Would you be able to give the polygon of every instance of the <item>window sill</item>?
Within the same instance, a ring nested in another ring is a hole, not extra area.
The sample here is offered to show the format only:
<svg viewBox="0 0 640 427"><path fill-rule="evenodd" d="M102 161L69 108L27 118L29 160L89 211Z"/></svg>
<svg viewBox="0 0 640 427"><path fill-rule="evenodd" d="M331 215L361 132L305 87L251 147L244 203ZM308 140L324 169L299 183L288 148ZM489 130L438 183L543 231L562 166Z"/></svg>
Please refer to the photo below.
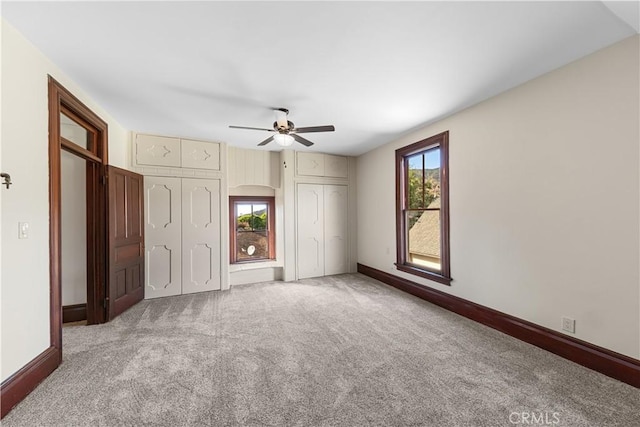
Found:
<svg viewBox="0 0 640 427"><path fill-rule="evenodd" d="M449 286L453 279L435 272L430 271L418 268L413 266L400 264L394 264L398 270L421 277L443 284Z"/></svg>
<svg viewBox="0 0 640 427"><path fill-rule="evenodd" d="M245 262L235 263L229 265L229 272L231 273L239 271L251 270L258 269L269 268L282 267L282 263L281 263L276 260L270 260L266 260L246 261Z"/></svg>

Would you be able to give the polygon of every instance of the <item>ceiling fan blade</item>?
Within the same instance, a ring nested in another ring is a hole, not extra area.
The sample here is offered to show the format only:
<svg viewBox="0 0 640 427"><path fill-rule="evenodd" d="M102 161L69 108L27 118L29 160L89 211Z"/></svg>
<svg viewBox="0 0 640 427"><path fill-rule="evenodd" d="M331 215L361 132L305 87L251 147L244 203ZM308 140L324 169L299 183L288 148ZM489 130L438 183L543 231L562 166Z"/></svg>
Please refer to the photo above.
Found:
<svg viewBox="0 0 640 427"><path fill-rule="evenodd" d="M271 137L270 137L258 144L258 146L263 146L271 142L274 138L272 135Z"/></svg>
<svg viewBox="0 0 640 427"><path fill-rule="evenodd" d="M326 132L335 131L335 127L332 125L326 125L324 126L319 126L307 127L295 128L292 132L301 133L322 132Z"/></svg>
<svg viewBox="0 0 640 427"><path fill-rule="evenodd" d="M298 142L308 147L309 147L315 144L314 143L296 134L292 133L290 133L290 137L291 136Z"/></svg>
<svg viewBox="0 0 640 427"><path fill-rule="evenodd" d="M250 127L240 126L236 126L230 125L229 128L240 129L257 130L264 131L275 132L275 130L274 129L260 128Z"/></svg>

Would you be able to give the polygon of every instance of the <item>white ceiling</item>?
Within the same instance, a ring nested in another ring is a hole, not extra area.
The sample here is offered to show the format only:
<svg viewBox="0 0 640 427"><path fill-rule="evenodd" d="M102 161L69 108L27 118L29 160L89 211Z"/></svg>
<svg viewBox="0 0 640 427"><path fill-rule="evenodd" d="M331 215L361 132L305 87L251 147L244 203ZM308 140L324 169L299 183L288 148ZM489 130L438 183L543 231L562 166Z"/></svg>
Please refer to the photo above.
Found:
<svg viewBox="0 0 640 427"><path fill-rule="evenodd" d="M265 132L228 129L228 124L270 128L274 118L272 107L286 107L295 126L336 125L334 133L306 134L316 145L309 149L297 144L297 149L356 155L388 142L413 129L460 110L636 33L636 8L609 2L370 2L2 2L2 16L28 38L128 130L219 141L250 149L270 135ZM280 149L273 142L262 149Z"/></svg>

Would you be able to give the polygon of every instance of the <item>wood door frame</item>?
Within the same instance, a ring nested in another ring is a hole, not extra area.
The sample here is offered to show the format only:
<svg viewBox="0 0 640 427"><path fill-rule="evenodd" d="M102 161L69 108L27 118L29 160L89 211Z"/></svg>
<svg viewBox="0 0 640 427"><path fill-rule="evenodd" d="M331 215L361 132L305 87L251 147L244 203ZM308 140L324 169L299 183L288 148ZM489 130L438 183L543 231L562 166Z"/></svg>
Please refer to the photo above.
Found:
<svg viewBox="0 0 640 427"><path fill-rule="evenodd" d="M91 323L103 323L105 319L105 311L102 303L105 297L106 229L106 197L104 185L105 166L108 161L108 124L52 77L48 75L49 111L49 150L50 232L50 325L51 345L60 354L60 361L62 355L61 252L61 153L62 148L88 160L87 167L87 194L91 193L93 197L87 197L87 225L93 229L91 241L87 246L87 262L93 264L92 272L96 289L88 289L87 302L87 316ZM62 111L73 113L75 119L96 130L95 143L91 150L86 150L62 140L60 132L60 115Z"/></svg>

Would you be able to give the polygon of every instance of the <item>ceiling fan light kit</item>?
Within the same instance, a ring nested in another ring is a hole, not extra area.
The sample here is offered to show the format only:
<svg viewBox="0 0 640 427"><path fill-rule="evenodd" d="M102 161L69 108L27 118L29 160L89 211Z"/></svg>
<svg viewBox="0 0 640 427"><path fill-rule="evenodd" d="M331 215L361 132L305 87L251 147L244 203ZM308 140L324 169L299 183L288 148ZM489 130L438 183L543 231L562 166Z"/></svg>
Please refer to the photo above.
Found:
<svg viewBox="0 0 640 427"><path fill-rule="evenodd" d="M314 143L298 135L298 133L325 132L330 132L335 131L335 127L331 125L296 128L293 122L288 120L288 116L289 110L282 108L274 109L276 120L273 124L273 129L239 126L228 126L231 128L239 129L258 130L276 133L257 145L262 146L274 141L279 145L285 147L291 146L295 140L296 141L308 147L314 145Z"/></svg>
<svg viewBox="0 0 640 427"><path fill-rule="evenodd" d="M290 146L294 143L294 139L291 135L285 134L278 134L273 137L273 138L276 143L281 146L286 147Z"/></svg>

